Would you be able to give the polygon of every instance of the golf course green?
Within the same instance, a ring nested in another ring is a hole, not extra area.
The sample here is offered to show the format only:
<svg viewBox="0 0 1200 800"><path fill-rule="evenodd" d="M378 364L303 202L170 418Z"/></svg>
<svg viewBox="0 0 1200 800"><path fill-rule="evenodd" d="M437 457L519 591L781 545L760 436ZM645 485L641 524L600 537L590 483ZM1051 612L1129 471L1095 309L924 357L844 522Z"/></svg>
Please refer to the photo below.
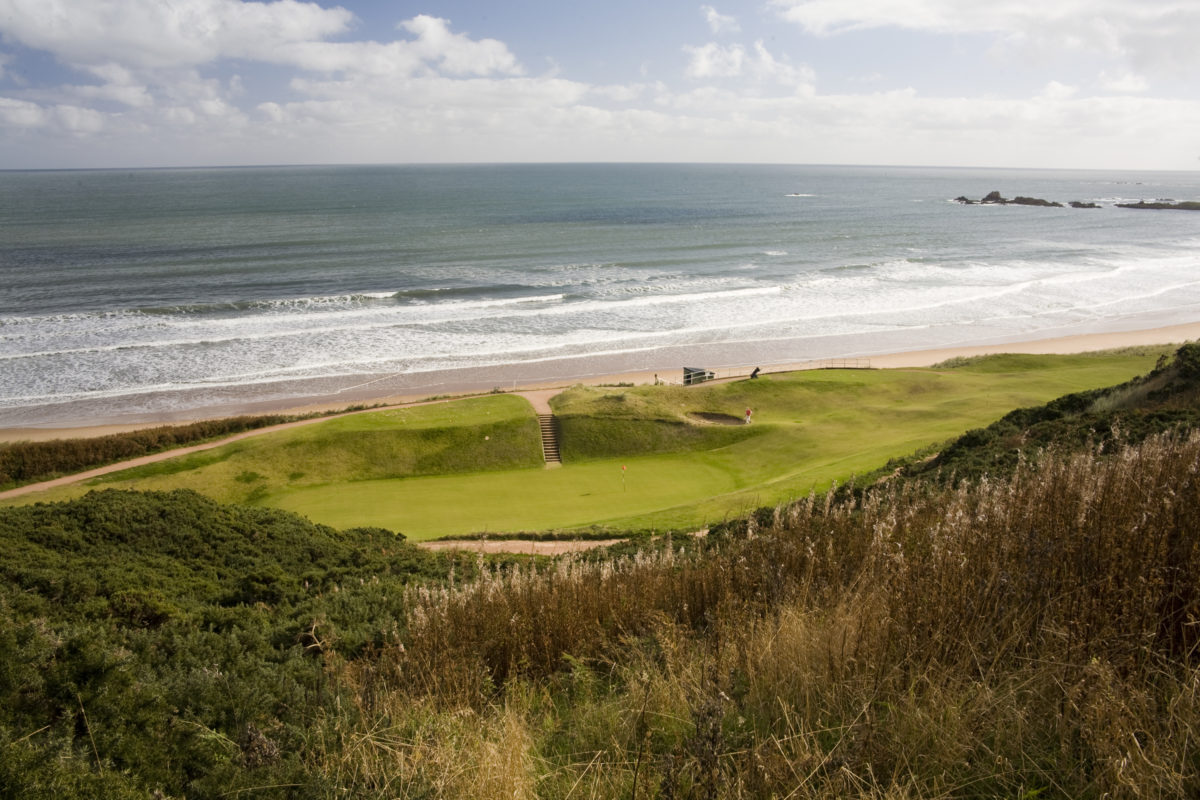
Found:
<svg viewBox="0 0 1200 800"><path fill-rule="evenodd" d="M550 470L543 464L537 421L531 405L520 395L499 394L353 414L249 438L217 448L23 497L8 504L67 499L100 487L156 489L192 488L220 500L290 510L338 529L368 525L398 531L415 540L465 534L588 529L695 529L764 505L773 505L879 469L891 459L907 456L989 423L1013 409L1043 403L1067 393L1116 384L1148 371L1169 346L1075 355L1002 355L931 368L894 370L814 370L697 386L571 387L550 401L559 425L564 466ZM753 410L753 424L743 424L746 409Z"/></svg>

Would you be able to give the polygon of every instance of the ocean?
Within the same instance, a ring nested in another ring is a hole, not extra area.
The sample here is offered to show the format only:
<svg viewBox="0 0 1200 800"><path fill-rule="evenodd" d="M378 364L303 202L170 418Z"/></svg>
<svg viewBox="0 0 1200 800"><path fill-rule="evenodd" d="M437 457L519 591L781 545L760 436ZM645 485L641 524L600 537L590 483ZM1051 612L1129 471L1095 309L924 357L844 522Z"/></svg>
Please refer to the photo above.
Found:
<svg viewBox="0 0 1200 800"><path fill-rule="evenodd" d="M599 164L547 165L375 166L0 172L0 427L59 426L214 415L224 410L513 384L635 370L661 371L670 380L683 365L726 368L1145 328L1200 320L1200 213L1116 209L1119 201L1200 199L1200 174L864 167ZM977 200L992 190L1059 201L1095 201L1097 209L962 205L951 200L962 194Z"/></svg>

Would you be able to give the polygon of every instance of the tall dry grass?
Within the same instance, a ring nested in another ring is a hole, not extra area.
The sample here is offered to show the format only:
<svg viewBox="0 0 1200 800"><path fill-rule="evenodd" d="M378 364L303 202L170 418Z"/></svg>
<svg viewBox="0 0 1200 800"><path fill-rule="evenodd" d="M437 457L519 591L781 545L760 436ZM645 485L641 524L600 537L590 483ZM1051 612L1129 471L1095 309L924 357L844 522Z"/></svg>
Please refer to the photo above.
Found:
<svg viewBox="0 0 1200 800"><path fill-rule="evenodd" d="M904 482L878 487L858 502L836 503L830 494L778 509L771 521L698 551L671 550L598 564L566 559L550 569L495 573L457 587L413 589L406 632L373 656L330 666L355 705L323 726L322 768L366 796L521 797L1183 797L1200 793L1200 435L1184 439L1162 437L1110 454L1057 455L1020 467L1011 479L950 489Z"/></svg>

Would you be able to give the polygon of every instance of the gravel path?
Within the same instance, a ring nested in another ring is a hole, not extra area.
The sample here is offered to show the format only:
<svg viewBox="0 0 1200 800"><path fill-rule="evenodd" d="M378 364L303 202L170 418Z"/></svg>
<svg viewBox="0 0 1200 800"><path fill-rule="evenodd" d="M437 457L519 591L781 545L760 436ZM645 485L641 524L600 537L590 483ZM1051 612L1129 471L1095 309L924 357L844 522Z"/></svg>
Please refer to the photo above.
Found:
<svg viewBox="0 0 1200 800"><path fill-rule="evenodd" d="M625 540L619 539L597 540L460 540L418 542L414 544L427 549L437 551L457 549L481 553L503 553L537 555L558 555L585 551L618 543Z"/></svg>

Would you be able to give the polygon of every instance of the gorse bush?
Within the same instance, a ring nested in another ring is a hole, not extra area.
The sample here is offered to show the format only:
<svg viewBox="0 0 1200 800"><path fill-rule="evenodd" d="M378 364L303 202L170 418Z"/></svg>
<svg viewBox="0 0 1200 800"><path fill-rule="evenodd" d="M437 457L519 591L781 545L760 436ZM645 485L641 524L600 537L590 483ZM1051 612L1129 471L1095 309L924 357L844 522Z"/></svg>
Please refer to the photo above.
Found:
<svg viewBox="0 0 1200 800"><path fill-rule="evenodd" d="M360 655L393 640L404 619L403 587L413 580L444 580L451 572L470 577L476 560L422 551L387 530L365 529L338 532L281 512L221 505L192 492L150 493L104 491L71 503L6 509L0 512L0 797L145 797L158 790L168 796L217 797L253 787L310 785L312 772L305 759L313 716L338 705L342 691L327 678L328 661ZM295 796L292 788L257 792L257 796Z"/></svg>

